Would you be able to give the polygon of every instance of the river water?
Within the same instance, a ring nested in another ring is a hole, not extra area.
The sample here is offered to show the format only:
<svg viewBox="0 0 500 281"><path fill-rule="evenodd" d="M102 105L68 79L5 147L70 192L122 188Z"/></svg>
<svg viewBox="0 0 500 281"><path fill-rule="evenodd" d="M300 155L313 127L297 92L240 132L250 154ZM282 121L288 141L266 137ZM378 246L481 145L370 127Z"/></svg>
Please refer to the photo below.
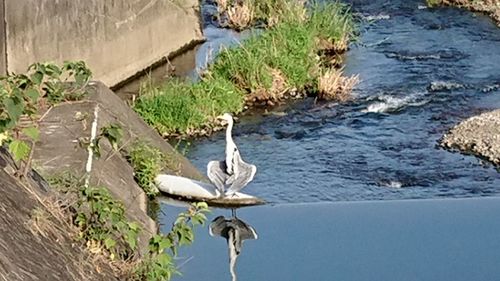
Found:
<svg viewBox="0 0 500 281"><path fill-rule="evenodd" d="M359 37L347 53L345 71L349 74L359 74L361 81L354 93L352 101L342 104L330 103L314 103L314 99L305 99L273 109L274 114L243 116L235 126L233 136L245 160L256 165L258 170L254 180L244 191L267 200L271 205L238 210L238 217L255 228L259 235L258 240L246 240L236 266L239 280L497 280L500 275L499 203L500 173L489 164L473 156L452 152L439 148L438 140L453 125L470 116L500 107L500 30L485 16L453 8L426 9L423 1L365 1L352 1L354 11L361 20ZM230 280L227 243L223 238L208 236L208 226L196 228L195 244L182 250L177 260L183 275L176 280ZM225 142L223 131L209 138L194 140L186 156L203 172L209 160L223 159ZM221 42L235 42L239 35L210 26L205 27L210 41L199 49L198 65L204 65L208 51ZM163 231L167 231L176 213L183 209L163 203L160 218ZM219 215L230 216L230 211L214 209L209 221Z"/></svg>
<svg viewBox="0 0 500 281"><path fill-rule="evenodd" d="M234 138L245 160L256 165L258 170L254 180L245 191L274 203L289 203L327 201L400 199L491 196L500 193L500 174L492 167L477 158L447 151L437 147L438 140L450 127L467 117L500 106L500 31L487 17L456 9L424 9L424 3L419 1L354 1L354 11L363 18L359 39L347 53L345 69L347 73L359 74L361 82L355 91L352 102L337 105L333 103L314 104L311 98L274 110L286 113L264 117L255 116L244 118L235 126ZM186 155L200 170L205 171L208 161L223 158L225 142L222 132L208 139L195 140Z"/></svg>

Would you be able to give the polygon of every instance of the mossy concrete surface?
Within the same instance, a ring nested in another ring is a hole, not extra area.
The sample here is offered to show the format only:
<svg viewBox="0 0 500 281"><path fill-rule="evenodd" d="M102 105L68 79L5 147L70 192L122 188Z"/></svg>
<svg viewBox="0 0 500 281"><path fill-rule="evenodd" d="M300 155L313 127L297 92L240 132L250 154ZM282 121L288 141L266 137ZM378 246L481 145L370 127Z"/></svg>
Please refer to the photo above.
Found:
<svg viewBox="0 0 500 281"><path fill-rule="evenodd" d="M50 109L43 117L40 123L40 139L35 149L33 165L44 177L53 176L65 171L69 171L78 176L84 176L87 162L88 154L87 148L80 143L90 140L95 108L98 107L97 124L97 133L103 127L113 124L119 124L123 129L124 135L119 145L124 150L138 138L149 142L167 155L171 156L176 165L175 170L166 170L167 173L175 174L197 179L203 179L203 176L183 156L179 154L152 129L141 120L139 116L101 82L93 82L89 88L89 95L87 99L76 102L60 104ZM100 157L93 160L90 181L91 185L107 187L115 198L123 202L129 219L139 222L143 230L139 239L139 245L146 249L149 238L157 229L156 223L147 215L147 197L134 179L134 171L120 151L115 151L106 139L100 139Z"/></svg>
<svg viewBox="0 0 500 281"><path fill-rule="evenodd" d="M0 199L0 280L7 280L11 281L22 280L44 281L49 280L116 280L111 269L104 264L100 265L100 273L95 268L89 261L92 259L78 243L74 243L68 232L60 231L53 229L44 234L40 233L30 222L36 209L44 208L36 198L36 193L44 193L43 189L39 189L35 186L46 186L46 182L34 173L30 173L27 180L34 183L35 189L24 186L7 171L12 172L14 168L10 158L4 150L0 149L0 188L2 192Z"/></svg>

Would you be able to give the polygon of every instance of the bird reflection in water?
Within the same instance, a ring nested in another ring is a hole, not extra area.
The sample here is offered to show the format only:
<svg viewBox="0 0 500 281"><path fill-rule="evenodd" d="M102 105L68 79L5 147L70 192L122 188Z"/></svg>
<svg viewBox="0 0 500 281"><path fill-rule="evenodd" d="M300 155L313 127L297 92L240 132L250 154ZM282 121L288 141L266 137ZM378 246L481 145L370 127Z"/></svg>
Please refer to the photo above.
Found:
<svg viewBox="0 0 500 281"><path fill-rule="evenodd" d="M219 216L212 221L209 227L209 234L212 236L220 236L226 239L228 244L229 254L229 264L231 276L233 281L236 281L237 279L235 271L235 267L237 258L241 252L242 248L242 244L244 240L251 239L258 239L258 236L254 228L235 216L234 210L232 217L227 219L223 216Z"/></svg>

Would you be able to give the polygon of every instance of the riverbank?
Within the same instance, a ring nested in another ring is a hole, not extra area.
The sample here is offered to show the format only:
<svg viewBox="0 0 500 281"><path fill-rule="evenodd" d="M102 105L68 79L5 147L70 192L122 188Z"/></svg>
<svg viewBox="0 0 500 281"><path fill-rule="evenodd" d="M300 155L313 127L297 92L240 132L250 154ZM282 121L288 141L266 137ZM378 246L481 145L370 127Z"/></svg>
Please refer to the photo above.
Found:
<svg viewBox="0 0 500 281"><path fill-rule="evenodd" d="M496 0L427 0L428 5L432 7L439 6L454 6L468 9L472 11L485 13L489 16L495 21L498 26L500 26L500 1Z"/></svg>
<svg viewBox="0 0 500 281"><path fill-rule="evenodd" d="M91 81L91 72L82 61L76 62L66 62L61 66L50 63L34 63L24 74L10 74L0 80L0 109L2 113L0 121L0 166L11 180L5 183L10 188L24 188L33 203L20 203L27 205L22 214L10 218L13 224L30 224L33 237L25 235L19 229L20 236L29 240L52 236L78 248L74 253L63 246L69 254L61 254L61 259L73 259L73 255L82 252L92 260L81 268L89 266L99 273L100 263L104 263L110 274L120 280L156 280L146 276L152 274L167 279L177 271L172 259L177 247L191 243L191 229L204 219L192 217L207 210L207 205L191 205L188 214L181 214L183 219L173 226L171 233L158 234L158 225L148 214L148 203L156 194L153 180L160 173L174 174L203 180L204 176L152 129L125 103L101 82ZM0 201L0 205L10 212L18 212L11 202ZM51 266L41 263L42 273L48 271L45 276L57 274ZM0 246L5 244L14 235L0 236ZM68 272L77 280L82 280L77 269ZM60 254L55 247L46 246L50 253ZM17 202L23 195L13 195L12 202ZM170 247L165 251L165 239L169 239ZM35 189L40 185L43 192L38 194ZM16 270L24 265L12 264ZM24 258L24 263L32 262ZM6 251L13 249L6 246Z"/></svg>
<svg viewBox="0 0 500 281"><path fill-rule="evenodd" d="M500 167L500 109L493 111L481 114L470 118L463 121L454 127L447 133L446 133L441 141L441 146L451 149L457 149L464 153L470 153L485 159Z"/></svg>
<svg viewBox="0 0 500 281"><path fill-rule="evenodd" d="M239 47L223 50L211 65L201 73L201 80L194 83L176 80L168 81L163 86L157 87L147 85L142 89L141 94L135 101L134 108L145 120L165 137L180 136L208 135L220 128L214 118L225 112L240 113L252 107L271 106L290 98L300 98L307 95L323 99L345 100L352 88L358 80L356 76L344 77L340 68L343 59L342 55L347 49L348 43L354 36L354 23L347 5L336 3L314 5L307 10L304 5L295 1L283 1L284 6L280 6L276 23L265 29L256 29L252 31L250 37L241 42Z"/></svg>
<svg viewBox="0 0 500 281"><path fill-rule="evenodd" d="M16 167L8 153L0 147L0 186L2 193L0 200L0 207L3 211L0 226L0 276L2 280L72 280L76 281L87 280L117 280L109 263L91 255L84 245L75 242L74 238L77 234L76 228L71 226L66 220L61 221L56 218L60 213L60 209L51 199L55 194L47 189L48 185L35 171L30 172L23 183L12 175Z"/></svg>

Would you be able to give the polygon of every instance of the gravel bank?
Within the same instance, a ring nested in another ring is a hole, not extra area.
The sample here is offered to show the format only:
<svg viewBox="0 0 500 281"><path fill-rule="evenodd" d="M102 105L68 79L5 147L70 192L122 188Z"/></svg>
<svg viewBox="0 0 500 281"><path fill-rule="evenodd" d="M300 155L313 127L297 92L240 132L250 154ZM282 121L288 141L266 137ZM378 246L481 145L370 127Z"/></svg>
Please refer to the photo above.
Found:
<svg viewBox="0 0 500 281"><path fill-rule="evenodd" d="M500 166L500 109L489 112L480 115L472 117L460 123L453 128L445 135L441 141L441 146L448 148L457 149L463 152L473 154L484 158Z"/></svg>

